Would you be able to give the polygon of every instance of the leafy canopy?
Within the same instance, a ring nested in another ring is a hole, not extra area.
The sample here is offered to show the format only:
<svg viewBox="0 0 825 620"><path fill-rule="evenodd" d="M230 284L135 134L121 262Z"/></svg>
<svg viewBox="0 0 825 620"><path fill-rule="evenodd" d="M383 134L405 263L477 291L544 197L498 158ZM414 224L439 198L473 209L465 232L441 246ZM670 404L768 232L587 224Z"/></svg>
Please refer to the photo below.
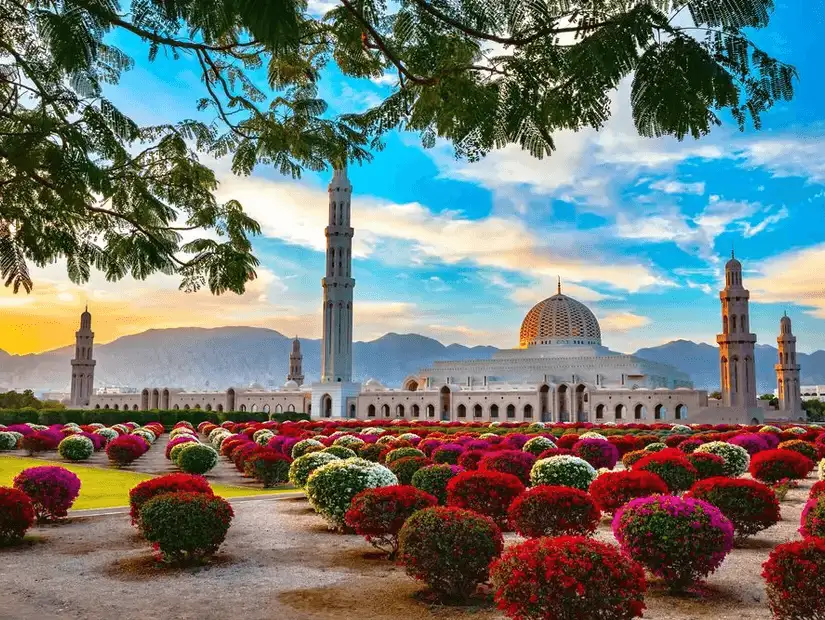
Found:
<svg viewBox="0 0 825 620"><path fill-rule="evenodd" d="M94 267L114 281L128 275L142 279L155 272L179 275L184 291L207 286L213 293L242 292L257 266L248 237L260 231L235 200L219 205L212 194L218 184L213 172L196 158L198 153L231 158L233 173L248 174L261 163L291 177L346 162L367 160L386 132L397 129L419 132L426 147L440 137L453 142L458 156L476 159L497 148L516 143L538 158L552 154L555 131L601 127L610 115L610 97L622 79L632 75L630 103L637 131L644 136L703 137L729 112L742 129L749 120L758 129L761 115L779 100L791 99L796 70L760 50L748 37L749 30L767 27L774 0L396 0L343 0L323 17L313 16L305 0L130 0L0 0L0 273L8 286L31 290L28 264L43 265L65 258L71 280L84 283ZM105 41L113 31L131 32L146 42L148 55L186 56L200 69L203 90L196 104L212 121L184 119L174 123L140 128L105 97L103 85L115 84L133 60ZM366 112L332 117L317 90L325 66L332 62L352 77L396 76L392 90L383 102Z"/></svg>

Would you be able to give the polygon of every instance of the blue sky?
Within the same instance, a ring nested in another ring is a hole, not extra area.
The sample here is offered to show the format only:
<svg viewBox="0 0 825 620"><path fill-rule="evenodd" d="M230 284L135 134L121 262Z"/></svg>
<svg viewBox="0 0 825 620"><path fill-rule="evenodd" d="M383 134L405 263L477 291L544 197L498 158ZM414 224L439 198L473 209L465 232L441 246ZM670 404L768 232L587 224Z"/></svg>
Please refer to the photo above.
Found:
<svg viewBox="0 0 825 620"><path fill-rule="evenodd" d="M605 345L625 352L679 338L713 342L718 329L721 270L733 246L745 269L745 285L751 289L751 324L761 343L774 343L783 310L791 314L802 352L825 347L825 217L825 86L820 63L825 54L825 12L806 3L779 1L770 28L753 36L763 49L798 67L795 98L763 116L763 130L740 133L731 119L701 141L639 138L630 121L627 84L615 93L612 119L601 131L556 134L558 152L541 162L512 146L473 164L455 159L447 143L423 150L416 134L392 134L370 164L350 169L356 237L356 338L369 340L389 331L422 333L446 342L516 346L520 322L531 305L554 293L557 274L565 292L589 305L601 321ZM219 198L238 198L265 229L254 245L262 264L261 277L242 299L210 300L201 295L187 298L161 277L137 284L94 281L81 289L68 284L60 269L45 270L38 304L56 304L71 318L83 296L99 307L96 323L106 339L154 326L252 324L318 338L327 174L307 174L298 182L261 167L249 178L232 177L225 162L214 162L222 180ZM194 106L203 89L187 59L147 61L145 48L132 38L118 41L137 63L107 95L142 124L199 116ZM363 110L391 91L391 80L348 80L332 69L325 74L320 90L335 113ZM143 314L134 309L138 291L150 309Z"/></svg>

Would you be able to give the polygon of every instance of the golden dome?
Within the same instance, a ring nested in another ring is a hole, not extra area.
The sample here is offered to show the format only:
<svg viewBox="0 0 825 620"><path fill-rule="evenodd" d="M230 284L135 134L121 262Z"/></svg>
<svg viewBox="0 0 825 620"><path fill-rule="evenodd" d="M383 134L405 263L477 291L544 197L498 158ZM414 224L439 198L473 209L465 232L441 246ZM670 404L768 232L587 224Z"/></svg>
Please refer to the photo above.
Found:
<svg viewBox="0 0 825 620"><path fill-rule="evenodd" d="M601 345L601 335L599 323L591 311L583 303L559 293L538 303L527 313L520 330L519 344L522 348L546 344L572 344Z"/></svg>

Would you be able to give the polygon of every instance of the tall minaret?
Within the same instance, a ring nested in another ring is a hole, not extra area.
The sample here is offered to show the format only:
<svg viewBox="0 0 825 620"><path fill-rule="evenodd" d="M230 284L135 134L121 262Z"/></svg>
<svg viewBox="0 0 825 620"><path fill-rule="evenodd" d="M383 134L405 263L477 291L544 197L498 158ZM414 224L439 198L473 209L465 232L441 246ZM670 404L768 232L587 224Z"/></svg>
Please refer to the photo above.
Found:
<svg viewBox="0 0 825 620"><path fill-rule="evenodd" d="M300 342L297 336L296 336L292 344L292 350L289 356L289 373L287 377L287 381L293 380L300 386L304 383L304 376L302 370L302 356Z"/></svg>
<svg viewBox="0 0 825 620"><path fill-rule="evenodd" d="M72 371L71 396L70 401L72 407L88 407L93 393L95 360L93 358L93 344L94 334L91 330L91 316L87 306L81 317L80 329L76 333L76 345L75 358L71 361Z"/></svg>
<svg viewBox="0 0 825 620"><path fill-rule="evenodd" d="M798 414L801 410L800 367L796 359L796 338L792 332L791 319L785 314L780 321L780 332L777 339L778 347L778 362L775 366L777 380L779 407L779 411L789 414Z"/></svg>
<svg viewBox="0 0 825 620"><path fill-rule="evenodd" d="M325 230L327 242L326 265L326 276L322 279L323 295L323 326L321 383L346 382L351 382L352 370L353 289L355 284L351 271L351 250L354 231L350 224L352 187L347 176L346 166L335 170L329 186L329 224Z"/></svg>
<svg viewBox="0 0 825 620"><path fill-rule="evenodd" d="M754 354L756 335L749 332L749 291L744 288L742 282L742 265L731 252L731 258L725 265L725 288L720 293L722 309L722 333L717 335L720 354L720 381L723 404L728 407L748 408L757 406Z"/></svg>

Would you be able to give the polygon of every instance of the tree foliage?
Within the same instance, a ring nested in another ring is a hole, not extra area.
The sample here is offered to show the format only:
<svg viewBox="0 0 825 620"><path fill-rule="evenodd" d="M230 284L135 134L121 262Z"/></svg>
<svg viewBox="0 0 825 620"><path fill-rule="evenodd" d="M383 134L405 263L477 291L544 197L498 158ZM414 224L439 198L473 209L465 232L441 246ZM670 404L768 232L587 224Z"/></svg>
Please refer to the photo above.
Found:
<svg viewBox="0 0 825 620"><path fill-rule="evenodd" d="M749 30L768 26L774 0L399 0L343 0L323 17L312 15L305 0L129 0L0 0L0 274L9 287L31 289L30 267L65 259L71 280L84 283L94 267L114 281L128 275L142 279L155 272L180 275L183 290L243 291L257 264L248 238L260 231L235 200L220 204L215 199L216 175L197 159L198 152L231 159L233 173L249 174L256 165L272 166L286 176L367 159L385 133L398 128L420 133L424 146L432 146L439 137L453 142L458 156L476 159L497 148L516 143L538 158L552 154L556 131L601 127L609 117L615 89L624 78L632 77L630 103L636 128L642 136L704 137L729 112L742 129L749 121L759 129L761 114L778 101L792 98L795 70L763 52L748 37ZM104 86L114 84L133 61L109 42L117 31L133 33L146 43L148 58L187 56L200 70L203 87L196 108L212 113L212 121L187 120L141 128L105 97ZM361 114L331 115L317 88L325 67L334 62L348 77L377 78L391 71L398 79L382 103Z"/></svg>

